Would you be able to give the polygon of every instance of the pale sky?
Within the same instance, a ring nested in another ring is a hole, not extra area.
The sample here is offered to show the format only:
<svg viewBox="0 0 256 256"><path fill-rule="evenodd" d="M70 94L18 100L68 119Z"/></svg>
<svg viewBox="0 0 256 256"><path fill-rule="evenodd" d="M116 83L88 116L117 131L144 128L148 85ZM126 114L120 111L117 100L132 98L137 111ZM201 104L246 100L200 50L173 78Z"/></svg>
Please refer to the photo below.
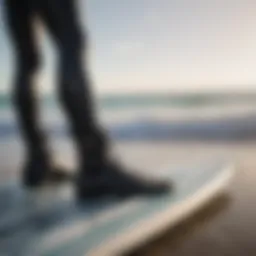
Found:
<svg viewBox="0 0 256 256"><path fill-rule="evenodd" d="M107 92L166 91L184 91L241 90L256 89L256 1L252 0L86 0L80 0L83 24L87 23L90 40L90 68L96 89L103 93ZM5 91L9 88L11 72L11 60L10 47L1 23L0 42L0 91ZM43 49L46 56L46 67L41 76L39 86L45 90L51 90L54 85L53 72L53 61L54 52L47 39Z"/></svg>

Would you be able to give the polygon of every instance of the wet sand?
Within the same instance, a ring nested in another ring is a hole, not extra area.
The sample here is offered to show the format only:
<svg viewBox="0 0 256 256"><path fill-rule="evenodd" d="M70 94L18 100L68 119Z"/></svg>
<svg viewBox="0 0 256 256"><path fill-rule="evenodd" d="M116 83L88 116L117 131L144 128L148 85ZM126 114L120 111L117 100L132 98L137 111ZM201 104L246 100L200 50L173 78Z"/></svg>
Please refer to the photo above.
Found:
<svg viewBox="0 0 256 256"><path fill-rule="evenodd" d="M255 203L256 187L256 159L255 157L256 143L232 143L226 144L216 143L212 144L198 143L191 143L190 145L180 144L170 153L178 158L184 154L185 159L194 157L197 159L202 155L218 155L220 153L233 160L237 166L237 172L235 177L225 194L217 198L188 220L169 231L159 238L133 253L129 256L165 256L169 255L176 256L194 256L198 255L217 256L242 256L240 255L252 256L256 255L256 244L255 240L256 236L256 207Z"/></svg>
<svg viewBox="0 0 256 256"><path fill-rule="evenodd" d="M178 256L184 256L205 255L209 256L222 255L234 256L247 255L256 255L256 224L255 220L256 212L255 196L256 192L256 142L242 141L224 143L220 141L205 141L173 142L169 141L167 142L128 142L118 143L114 149L127 165L137 168L148 170L154 172L160 168L166 166L182 166L203 161L217 157L228 159L236 163L237 169L236 175L232 183L228 188L226 194L216 199L194 216L180 225L171 230L156 240L151 242L130 255L135 256L163 256L167 255ZM18 142L2 141L0 145L1 182L18 177L18 172L22 157L22 149ZM58 162L64 163L68 167L72 167L75 161L74 155L71 151L70 145L64 142L56 141L53 147L56 153Z"/></svg>

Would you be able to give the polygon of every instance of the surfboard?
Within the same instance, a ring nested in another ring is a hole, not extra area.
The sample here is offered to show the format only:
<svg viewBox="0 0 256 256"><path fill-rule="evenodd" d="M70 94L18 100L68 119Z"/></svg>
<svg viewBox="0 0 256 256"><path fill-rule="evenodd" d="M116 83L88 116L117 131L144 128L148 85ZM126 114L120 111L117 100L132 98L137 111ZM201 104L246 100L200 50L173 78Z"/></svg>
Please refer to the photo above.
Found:
<svg viewBox="0 0 256 256"><path fill-rule="evenodd" d="M10 256L14 255L70 256L107 256L120 255L133 249L160 235L165 231L190 216L227 188L229 182L234 174L234 165L216 161L206 165L180 169L168 169L163 172L163 176L174 184L173 191L164 195L151 197L139 196L122 200L115 198L107 198L79 203L75 200L72 186L68 184L56 187L45 187L40 190L32 191L27 191L14 184L8 184L0 187L0 254Z"/></svg>

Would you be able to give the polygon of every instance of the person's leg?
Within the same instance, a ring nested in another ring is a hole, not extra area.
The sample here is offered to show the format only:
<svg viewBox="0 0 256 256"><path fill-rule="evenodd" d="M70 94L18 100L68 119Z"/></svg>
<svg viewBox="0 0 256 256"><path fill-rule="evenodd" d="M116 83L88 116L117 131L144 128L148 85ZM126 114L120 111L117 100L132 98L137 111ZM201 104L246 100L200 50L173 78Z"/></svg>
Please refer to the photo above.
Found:
<svg viewBox="0 0 256 256"><path fill-rule="evenodd" d="M169 185L164 182L152 181L147 182L134 176L125 173L122 167L115 164L108 158L108 143L104 135L100 130L95 117L94 106L87 69L87 65L84 61L84 38L82 34L76 10L75 0L41 0L41 16L46 23L58 46L60 57L60 98L70 121L74 137L78 146L80 171L77 181L77 188L78 196L82 198L87 197L100 196L109 194L122 195L127 195L144 193L148 194L165 192L169 189Z"/></svg>
<svg viewBox="0 0 256 256"><path fill-rule="evenodd" d="M106 136L102 131L97 121L94 108L94 98L92 94L89 75L87 70L86 57L86 50L87 50L85 37L81 30L76 8L75 0L41 0L40 13L41 17L48 28L56 44L59 55L59 97L69 120L74 138L78 147L79 159L79 165L83 170L88 161L87 156L90 155L90 161L94 155L96 160L102 159L106 152L108 143ZM88 173L92 170L86 168Z"/></svg>
<svg viewBox="0 0 256 256"><path fill-rule="evenodd" d="M35 19L35 7L27 0L6 0L5 5L7 26L13 46L16 66L16 77L15 75L13 98L15 104L18 121L23 137L25 141L27 161L24 172L24 182L26 185L33 186L39 185L45 178L51 167L51 163L46 144L39 122L38 117L37 101L34 89L34 81L33 81L40 63L40 59L36 42Z"/></svg>

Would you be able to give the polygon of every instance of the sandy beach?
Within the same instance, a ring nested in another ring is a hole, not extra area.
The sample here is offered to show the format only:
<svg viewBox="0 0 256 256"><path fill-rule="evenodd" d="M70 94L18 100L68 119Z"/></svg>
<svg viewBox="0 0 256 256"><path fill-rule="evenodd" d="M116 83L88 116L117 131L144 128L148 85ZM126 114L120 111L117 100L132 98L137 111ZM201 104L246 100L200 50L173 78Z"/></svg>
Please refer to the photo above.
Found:
<svg viewBox="0 0 256 256"><path fill-rule="evenodd" d="M155 241L153 241L135 252L131 255L155 256L168 255L180 256L203 255L256 255L256 245L254 241L256 236L256 225L255 221L256 209L255 203L256 165L255 153L256 151L256 142L250 141L230 142L213 141L209 142L205 141L191 141L173 142L174 141L160 142L116 142L114 146L114 150L124 163L132 167L155 173L162 168L170 167L172 168L186 166L192 164L209 161L216 158L226 159L236 164L237 172L234 179L224 195L218 198L186 222L171 230ZM22 148L18 141L13 141L7 140L0 143L1 182L17 178L19 173L19 168L22 161ZM69 168L74 168L75 156L70 143L65 141L56 140L53 146L57 161Z"/></svg>
<svg viewBox="0 0 256 256"><path fill-rule="evenodd" d="M256 145L254 142L245 142L224 144L216 142L211 144L207 143L194 142L189 144L184 143L171 145L168 150L166 145L159 145L159 153L161 147L165 153L167 159L167 154L177 162L184 160L188 161L200 161L201 158L222 155L230 159L236 164L237 168L236 176L224 195L216 199L190 219L173 229L169 231L163 236L149 244L131 255L135 256L162 256L166 255L181 256L187 256L206 255L210 256L223 255L237 256L244 255L252 256L256 254L256 246L255 242L256 232L255 216L256 212L255 201L255 185L256 177L255 173L256 165L255 155Z"/></svg>

